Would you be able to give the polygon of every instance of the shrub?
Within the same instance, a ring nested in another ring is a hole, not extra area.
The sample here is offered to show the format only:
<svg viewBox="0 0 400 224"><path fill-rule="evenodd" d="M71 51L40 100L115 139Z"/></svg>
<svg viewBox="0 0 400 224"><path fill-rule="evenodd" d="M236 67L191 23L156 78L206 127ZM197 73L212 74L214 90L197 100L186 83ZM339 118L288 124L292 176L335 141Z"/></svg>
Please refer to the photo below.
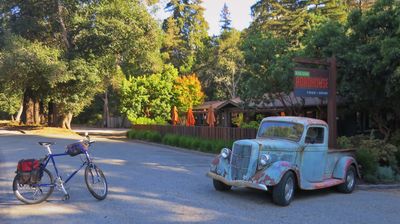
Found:
<svg viewBox="0 0 400 224"><path fill-rule="evenodd" d="M391 137L389 142L394 145L399 149L395 154L396 159L397 161L397 163L400 167L400 130L398 130L394 132Z"/></svg>
<svg viewBox="0 0 400 224"><path fill-rule="evenodd" d="M245 123L243 122L241 126L241 128L249 128L258 129L260 122L254 121L250 121L249 123Z"/></svg>
<svg viewBox="0 0 400 224"><path fill-rule="evenodd" d="M200 148L201 142L202 140L198 138L194 138L191 142L190 148L192 149L199 150Z"/></svg>
<svg viewBox="0 0 400 224"><path fill-rule="evenodd" d="M380 181L385 182L391 182L395 180L396 176L396 174L392 168L388 166L380 166L382 167L378 167L377 172L377 176Z"/></svg>
<svg viewBox="0 0 400 224"><path fill-rule="evenodd" d="M345 136L342 136L337 138L337 147L340 149L346 149L353 148L353 146L351 142L351 139L350 138Z"/></svg>
<svg viewBox="0 0 400 224"><path fill-rule="evenodd" d="M356 156L358 164L361 165L361 169L364 179L368 178L369 179L373 179L367 177L375 177L377 172L378 166L379 164L376 156L372 154L368 151L366 150L360 149L356 151Z"/></svg>
<svg viewBox="0 0 400 224"><path fill-rule="evenodd" d="M393 144L386 143L382 140L377 139L373 139L363 140L364 137L356 136L356 140L352 139L352 142L359 142L359 146L355 145L357 149L356 155L358 163L361 165L364 178L367 181L373 182L378 181L389 181L390 177L392 181L396 178L396 173L399 173L398 164L396 157L398 150ZM389 167L391 171L394 171L393 175L384 167Z"/></svg>

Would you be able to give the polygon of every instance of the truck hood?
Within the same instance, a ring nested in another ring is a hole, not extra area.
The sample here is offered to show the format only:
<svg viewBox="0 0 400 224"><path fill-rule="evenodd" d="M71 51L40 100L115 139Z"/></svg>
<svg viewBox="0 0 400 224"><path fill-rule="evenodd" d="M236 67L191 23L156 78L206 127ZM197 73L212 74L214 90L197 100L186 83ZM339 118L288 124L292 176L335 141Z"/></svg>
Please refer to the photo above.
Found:
<svg viewBox="0 0 400 224"><path fill-rule="evenodd" d="M288 140L282 139L278 139L266 138L264 139L257 139L239 140L234 143L238 144L247 145L251 145L255 146L256 144L259 148L261 145L261 151L272 151L270 152L277 151L299 151L300 147L299 143Z"/></svg>
<svg viewBox="0 0 400 224"><path fill-rule="evenodd" d="M265 139L258 139L254 140L262 144L262 151L298 151L300 147L300 144L296 142L284 139L276 139L269 138Z"/></svg>

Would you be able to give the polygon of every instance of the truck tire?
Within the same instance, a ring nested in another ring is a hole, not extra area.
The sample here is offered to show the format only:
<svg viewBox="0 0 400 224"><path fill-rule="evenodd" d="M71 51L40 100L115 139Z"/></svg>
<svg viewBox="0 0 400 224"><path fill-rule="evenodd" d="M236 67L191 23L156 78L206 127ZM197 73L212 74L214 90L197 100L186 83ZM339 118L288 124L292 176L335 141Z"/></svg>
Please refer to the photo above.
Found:
<svg viewBox="0 0 400 224"><path fill-rule="evenodd" d="M218 191L227 191L231 189L233 187L228 185L227 185L224 183L220 181L213 179L213 184L214 188Z"/></svg>
<svg viewBox="0 0 400 224"><path fill-rule="evenodd" d="M295 178L293 172L290 171L286 173L285 174L277 185L273 187L272 194L272 198L274 203L281 206L288 206L291 202L293 199L296 183Z"/></svg>
<svg viewBox="0 0 400 224"><path fill-rule="evenodd" d="M352 193L355 188L357 179L356 177L357 177L355 168L352 164L346 171L345 182L337 186L337 190L342 193Z"/></svg>

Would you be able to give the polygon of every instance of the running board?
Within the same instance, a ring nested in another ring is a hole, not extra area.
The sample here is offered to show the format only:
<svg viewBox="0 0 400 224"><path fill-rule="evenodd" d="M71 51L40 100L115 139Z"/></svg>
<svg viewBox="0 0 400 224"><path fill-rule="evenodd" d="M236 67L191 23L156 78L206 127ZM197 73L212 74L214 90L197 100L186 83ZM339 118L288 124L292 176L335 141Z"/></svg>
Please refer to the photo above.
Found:
<svg viewBox="0 0 400 224"><path fill-rule="evenodd" d="M344 179L337 179L331 178L333 179L327 179L321 182L316 183L312 183L313 189L319 189L326 188L334 186L341 184L345 182Z"/></svg>

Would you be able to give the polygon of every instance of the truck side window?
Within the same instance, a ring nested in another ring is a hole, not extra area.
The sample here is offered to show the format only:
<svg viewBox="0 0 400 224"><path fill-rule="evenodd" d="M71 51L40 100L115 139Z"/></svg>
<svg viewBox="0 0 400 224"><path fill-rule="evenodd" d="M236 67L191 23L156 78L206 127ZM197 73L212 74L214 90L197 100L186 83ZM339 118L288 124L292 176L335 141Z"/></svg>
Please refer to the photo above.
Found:
<svg viewBox="0 0 400 224"><path fill-rule="evenodd" d="M306 139L305 138L305 143L314 144L322 144L324 141L324 128L320 127L310 127L307 132Z"/></svg>

